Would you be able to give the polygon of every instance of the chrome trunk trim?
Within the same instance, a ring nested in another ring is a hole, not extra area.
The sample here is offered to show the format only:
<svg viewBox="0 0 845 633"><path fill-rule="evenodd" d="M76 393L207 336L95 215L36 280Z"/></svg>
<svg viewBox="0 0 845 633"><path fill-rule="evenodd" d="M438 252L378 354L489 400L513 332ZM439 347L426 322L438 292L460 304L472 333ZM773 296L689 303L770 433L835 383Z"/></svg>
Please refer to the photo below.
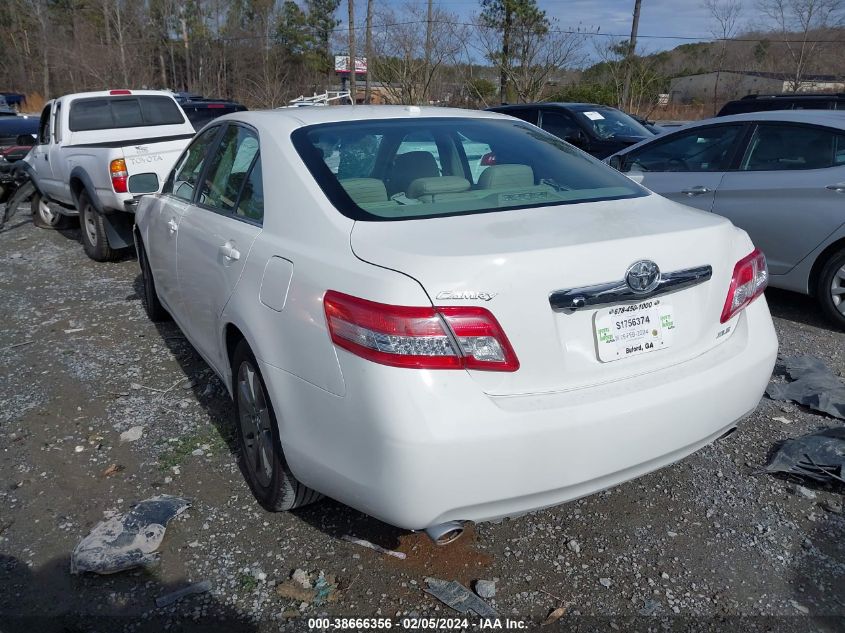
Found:
<svg viewBox="0 0 845 633"><path fill-rule="evenodd" d="M548 298L553 311L574 311L586 308L591 308L620 303L645 300L654 297L694 286L709 280L712 275L712 266L706 265L662 274L659 282L653 290L645 293L638 293L633 291L624 280L571 289L563 289L552 292Z"/></svg>

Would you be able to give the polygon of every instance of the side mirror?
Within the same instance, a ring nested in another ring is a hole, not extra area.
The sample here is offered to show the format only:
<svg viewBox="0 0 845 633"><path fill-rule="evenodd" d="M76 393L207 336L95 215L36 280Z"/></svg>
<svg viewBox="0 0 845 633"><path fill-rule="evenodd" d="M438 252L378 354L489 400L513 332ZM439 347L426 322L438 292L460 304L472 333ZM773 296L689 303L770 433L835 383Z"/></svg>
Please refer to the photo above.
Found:
<svg viewBox="0 0 845 633"><path fill-rule="evenodd" d="M622 156L614 155L609 158L609 165L618 171L622 171L623 165L623 160Z"/></svg>
<svg viewBox="0 0 845 633"><path fill-rule="evenodd" d="M17 136L16 141L16 145L21 146L28 146L30 147L35 145L35 139L33 135L27 134L22 134Z"/></svg>
<svg viewBox="0 0 845 633"><path fill-rule="evenodd" d="M133 194L147 194L159 192L159 181L156 173L145 173L133 175L129 178L127 183L129 192Z"/></svg>

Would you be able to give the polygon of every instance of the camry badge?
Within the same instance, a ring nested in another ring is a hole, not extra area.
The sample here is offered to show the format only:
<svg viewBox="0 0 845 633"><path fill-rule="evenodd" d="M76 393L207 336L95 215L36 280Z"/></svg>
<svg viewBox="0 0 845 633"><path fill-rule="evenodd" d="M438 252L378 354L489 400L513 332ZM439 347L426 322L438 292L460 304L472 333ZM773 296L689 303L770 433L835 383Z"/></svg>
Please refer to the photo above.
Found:
<svg viewBox="0 0 845 633"><path fill-rule="evenodd" d="M635 293L644 294L654 290L659 283L661 278L661 274L657 264L649 260L641 260L632 264L627 270L625 274L625 281L631 290Z"/></svg>
<svg viewBox="0 0 845 633"><path fill-rule="evenodd" d="M436 300L477 300L490 301L499 293L495 293L480 291L441 291L436 296Z"/></svg>

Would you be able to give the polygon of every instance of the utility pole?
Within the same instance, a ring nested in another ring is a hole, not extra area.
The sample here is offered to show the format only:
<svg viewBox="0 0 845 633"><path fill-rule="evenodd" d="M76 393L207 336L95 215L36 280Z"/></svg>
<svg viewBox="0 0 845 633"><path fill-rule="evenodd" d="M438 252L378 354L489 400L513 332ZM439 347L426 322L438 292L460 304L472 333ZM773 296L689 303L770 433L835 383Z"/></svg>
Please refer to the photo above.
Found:
<svg viewBox="0 0 845 633"><path fill-rule="evenodd" d="M372 30L372 24L374 0L367 0L367 13L366 22L365 45L365 52L367 59L367 72L365 76L365 90L364 103L369 104L371 101L371 76L370 71L373 65Z"/></svg>
<svg viewBox="0 0 845 633"><path fill-rule="evenodd" d="M189 38L186 19L184 16L184 9L181 19L181 23L183 34L185 57L185 64L186 68L185 73L185 90L189 92L191 91L191 64L189 44Z"/></svg>
<svg viewBox="0 0 845 633"><path fill-rule="evenodd" d="M347 0L348 4L349 36L349 44L348 48L349 62L349 71L350 69L349 82L350 95L353 106L356 103L357 89L356 83L355 44L354 9L354 0Z"/></svg>
<svg viewBox="0 0 845 633"><path fill-rule="evenodd" d="M432 0L428 0L427 5L427 21L426 28L425 51L425 71L424 84L427 88L428 86L431 75L432 38L433 3ZM424 94L420 96L427 98L427 89L426 89Z"/></svg>
<svg viewBox="0 0 845 633"><path fill-rule="evenodd" d="M635 0L635 5L633 15L631 34L625 61L626 61L626 69L620 106L625 109L631 109L628 102L631 94L631 85L633 72L632 63L636 50L636 44L641 4L641 0Z"/></svg>

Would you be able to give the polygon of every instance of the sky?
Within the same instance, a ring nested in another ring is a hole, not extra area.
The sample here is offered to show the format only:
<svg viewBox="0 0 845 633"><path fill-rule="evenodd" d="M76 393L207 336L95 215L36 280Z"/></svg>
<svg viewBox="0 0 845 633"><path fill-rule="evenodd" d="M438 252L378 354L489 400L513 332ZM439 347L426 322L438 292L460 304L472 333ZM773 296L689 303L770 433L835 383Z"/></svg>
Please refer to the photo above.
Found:
<svg viewBox="0 0 845 633"><path fill-rule="evenodd" d="M687 40L679 39L653 39L644 36L675 36L705 40L712 38L713 20L700 0L642 0L639 33L642 52L654 52L673 48ZM627 39L630 33L634 0L537 0L540 8L546 11L549 18L556 18L559 28L587 28L592 31L599 29L601 33L618 34ZM464 18L477 14L480 4L480 0L435 0L435 4ZM426 0L388 0L389 4L397 7L409 4L425 5Z"/></svg>

